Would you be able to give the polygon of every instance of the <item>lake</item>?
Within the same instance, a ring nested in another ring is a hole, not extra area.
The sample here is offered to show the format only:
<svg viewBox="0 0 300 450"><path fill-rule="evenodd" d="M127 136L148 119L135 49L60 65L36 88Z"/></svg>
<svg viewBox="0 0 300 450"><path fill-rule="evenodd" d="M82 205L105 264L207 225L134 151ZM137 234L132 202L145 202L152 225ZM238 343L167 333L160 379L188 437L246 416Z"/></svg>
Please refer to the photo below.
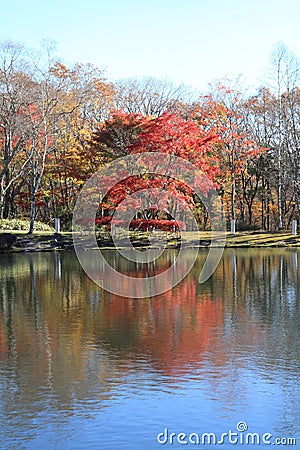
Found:
<svg viewBox="0 0 300 450"><path fill-rule="evenodd" d="M194 268L182 282L173 289L153 298L131 299L108 293L92 282L82 270L75 255L70 252L0 254L0 449L79 449L132 450L196 448L267 448L276 444L290 448L300 448L300 251L293 249L262 249L227 249L215 273L205 284L198 284L198 278L207 250L201 250ZM126 266L114 251L106 250L106 259L126 271ZM177 251L171 249L161 261L161 271ZM146 267L139 265L134 268L135 272L143 274Z"/></svg>

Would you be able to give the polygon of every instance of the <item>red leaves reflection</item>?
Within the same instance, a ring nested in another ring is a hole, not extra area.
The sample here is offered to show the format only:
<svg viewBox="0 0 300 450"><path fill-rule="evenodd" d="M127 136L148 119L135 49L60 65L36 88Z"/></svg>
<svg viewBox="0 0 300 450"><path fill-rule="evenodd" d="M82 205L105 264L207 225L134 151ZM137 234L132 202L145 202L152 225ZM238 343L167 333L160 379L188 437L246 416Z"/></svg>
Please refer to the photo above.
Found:
<svg viewBox="0 0 300 450"><path fill-rule="evenodd" d="M156 370L170 376L175 376L189 371L191 367L199 365L203 354L210 352L212 347L216 347L220 339L219 335L215 330L222 328L224 312L222 301L212 300L210 294L197 294L197 280L189 278L188 282L183 282L173 289L151 299L129 299L111 295L109 301L103 303L103 310L106 320L106 324L111 329L117 328L119 324L133 330L139 344L132 347L130 353L134 352L138 354L142 353L148 356Z"/></svg>

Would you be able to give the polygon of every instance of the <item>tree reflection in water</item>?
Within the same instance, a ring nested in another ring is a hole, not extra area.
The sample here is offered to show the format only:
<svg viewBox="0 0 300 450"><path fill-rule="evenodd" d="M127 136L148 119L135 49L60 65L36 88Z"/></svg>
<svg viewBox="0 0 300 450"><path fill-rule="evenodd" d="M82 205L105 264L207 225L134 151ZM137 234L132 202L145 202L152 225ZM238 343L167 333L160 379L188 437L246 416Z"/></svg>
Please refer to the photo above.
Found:
<svg viewBox="0 0 300 450"><path fill-rule="evenodd" d="M261 377L268 383L278 383L282 386L284 398L281 412L287 427L299 422L300 331L299 288L300 277L297 250L238 249L225 251L224 256L214 275L202 286L197 280L206 255L205 251L201 252L194 268L182 283L161 295L152 298L138 299L122 298L101 290L83 273L74 255L69 253L9 254L1 255L0 276L0 353L2 388L1 403L4 414L11 414L21 423L26 415L30 416L52 408L72 414L76 406L82 402L104 408L109 404L112 395L116 395L116 388L130 382L133 373L136 381L151 389L172 390L192 381L199 383L209 398L216 398L226 408L248 401L244 372ZM164 270L174 256L171 252L155 267L126 267L124 259L114 261L117 268L135 276L144 276L145 270L152 272ZM111 251L108 257L117 258Z"/></svg>

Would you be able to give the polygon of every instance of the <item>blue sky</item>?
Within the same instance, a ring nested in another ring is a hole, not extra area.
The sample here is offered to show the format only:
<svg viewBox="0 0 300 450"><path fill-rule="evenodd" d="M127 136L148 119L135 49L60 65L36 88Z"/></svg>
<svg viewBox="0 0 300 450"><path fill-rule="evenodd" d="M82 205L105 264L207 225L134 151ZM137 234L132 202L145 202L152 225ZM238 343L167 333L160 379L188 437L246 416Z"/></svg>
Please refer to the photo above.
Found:
<svg viewBox="0 0 300 450"><path fill-rule="evenodd" d="M181 82L203 90L209 82L226 76L231 77L242 74L250 85L258 85L262 83L265 68L274 44L281 40L300 57L300 35L299 30L300 4L299 0L108 0L53 0L45 2L34 0L11 0L1 3L1 17L0 40L11 39L37 48L44 37L55 40L57 44L57 54L68 64L75 62L90 62L101 68L106 69L106 76L111 80L127 77L154 76L160 78L166 78L177 83Z"/></svg>

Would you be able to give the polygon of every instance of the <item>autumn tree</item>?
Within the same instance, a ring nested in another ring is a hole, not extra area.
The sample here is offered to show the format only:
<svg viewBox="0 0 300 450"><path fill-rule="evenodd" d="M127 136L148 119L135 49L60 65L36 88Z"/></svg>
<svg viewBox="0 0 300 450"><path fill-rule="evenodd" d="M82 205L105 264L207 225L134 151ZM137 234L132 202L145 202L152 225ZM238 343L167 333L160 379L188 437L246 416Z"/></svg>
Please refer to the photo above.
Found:
<svg viewBox="0 0 300 450"><path fill-rule="evenodd" d="M274 159L276 152L276 130L274 126L274 117L276 106L276 98L269 89L265 87L261 87L256 94L247 99L245 103L245 108L247 125L255 141L262 147L266 149L262 154L251 163L251 167L249 184L255 184L256 191L260 204L261 228L270 230L278 225L275 215L275 200L274 189L276 189L276 163Z"/></svg>
<svg viewBox="0 0 300 450"><path fill-rule="evenodd" d="M291 219L299 217L299 90L298 86L299 78L299 63L297 59L281 42L275 47L272 54L269 78L269 86L260 88L257 93L249 98L246 103L247 121L256 140L260 145L268 149L266 153L260 157L262 164L257 167L261 173L261 183L260 190L262 227L280 229L290 226Z"/></svg>
<svg viewBox="0 0 300 450"><path fill-rule="evenodd" d="M112 112L111 117L106 120L102 123L99 123L91 137L90 147L97 150L101 155L101 162L108 162L117 158L125 156L129 153L129 148L133 145L139 134L146 119L141 114L133 113L127 113L116 110Z"/></svg>
<svg viewBox="0 0 300 450"><path fill-rule="evenodd" d="M286 187L290 185L291 178L292 176L293 189L297 203L297 208L299 212L299 159L298 155L299 143L299 130L297 121L299 114L299 104L297 100L299 99L299 89L298 85L300 76L300 65L299 61L291 51L281 42L275 45L271 56L270 79L272 89L276 98L276 104L273 113L273 123L272 125L275 136L276 142L274 142L274 161L276 169L277 179L277 198L278 220L278 229L285 228L286 202Z"/></svg>
<svg viewBox="0 0 300 450"><path fill-rule="evenodd" d="M196 122L192 120L186 121L178 115L167 113L155 118L138 116L133 114L115 113L113 119L106 122L105 127L95 134L94 146L105 145L115 151L110 153L110 157L123 156L127 154L141 154L149 152L157 152L175 156L186 159L198 167L209 180L213 180L218 170L212 155L212 145L219 137L213 133L201 129ZM115 186L110 192L106 202L108 209L113 210L125 197L138 189L154 188L159 190L159 197L154 202L164 207L173 218L176 214L176 204L164 198L164 191L171 191L178 200L190 204L191 208L195 208L195 199L193 189L181 182L173 178L167 173L159 174L146 174L140 177L130 177ZM105 156L107 152L105 147L103 151Z"/></svg>
<svg viewBox="0 0 300 450"><path fill-rule="evenodd" d="M236 213L237 181L240 180L241 173L246 171L249 160L258 156L262 150L250 134L242 112L243 106L243 99L241 93L229 86L219 82L208 95L202 97L199 102L194 108L194 118L204 129L209 130L219 136L219 139L214 146L214 156L220 169L221 176L217 179L220 191L224 195L229 189L230 197L230 206L231 228L232 233L235 233Z"/></svg>
<svg viewBox="0 0 300 450"><path fill-rule="evenodd" d="M85 65L77 64L72 68L68 68L57 61L50 69L52 85L58 94L56 106L53 110L51 118L52 126L51 136L52 142L52 149L46 162L45 175L45 190L50 192L51 209L56 217L60 217L64 225L70 222L74 205L79 191L84 181L94 173L101 162L99 154L89 143L89 139L99 122L104 120L108 117L113 106L112 100L113 86L106 82L102 71L89 64Z"/></svg>
<svg viewBox="0 0 300 450"><path fill-rule="evenodd" d="M0 149L0 218L8 218L16 190L14 188L23 175L27 173L32 154L25 152L25 146L31 135L31 106L32 102L31 93L35 86L28 73L25 57L25 51L23 46L9 42L5 42L1 44L0 53Z"/></svg>

